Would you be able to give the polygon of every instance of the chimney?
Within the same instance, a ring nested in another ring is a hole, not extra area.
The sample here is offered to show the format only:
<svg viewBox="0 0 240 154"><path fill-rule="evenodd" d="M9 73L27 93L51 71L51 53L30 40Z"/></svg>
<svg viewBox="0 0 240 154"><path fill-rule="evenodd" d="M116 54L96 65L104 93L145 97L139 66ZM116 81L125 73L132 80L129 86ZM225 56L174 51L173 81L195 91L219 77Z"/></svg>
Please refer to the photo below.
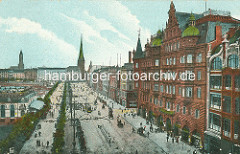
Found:
<svg viewBox="0 0 240 154"><path fill-rule="evenodd" d="M129 51L129 63L132 63L132 53L133 52Z"/></svg>
<svg viewBox="0 0 240 154"><path fill-rule="evenodd" d="M222 41L222 27L220 25L216 25L216 41Z"/></svg>

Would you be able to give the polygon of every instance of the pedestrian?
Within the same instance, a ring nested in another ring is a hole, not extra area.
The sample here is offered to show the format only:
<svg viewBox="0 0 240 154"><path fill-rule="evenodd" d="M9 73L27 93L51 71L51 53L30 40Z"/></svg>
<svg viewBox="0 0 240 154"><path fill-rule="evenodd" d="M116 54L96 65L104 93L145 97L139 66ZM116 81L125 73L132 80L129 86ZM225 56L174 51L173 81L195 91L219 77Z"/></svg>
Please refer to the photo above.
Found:
<svg viewBox="0 0 240 154"><path fill-rule="evenodd" d="M169 136L167 136L167 143L169 139Z"/></svg>
<svg viewBox="0 0 240 154"><path fill-rule="evenodd" d="M41 132L38 133L40 138L41 135Z"/></svg>
<svg viewBox="0 0 240 154"><path fill-rule="evenodd" d="M149 138L150 133L149 130L147 133L147 134Z"/></svg>
<svg viewBox="0 0 240 154"><path fill-rule="evenodd" d="M172 137L172 143L174 143L174 137Z"/></svg>
<svg viewBox="0 0 240 154"><path fill-rule="evenodd" d="M47 141L47 148L49 145L49 141Z"/></svg>
<svg viewBox="0 0 240 154"><path fill-rule="evenodd" d="M140 124L140 128L142 125L142 121Z"/></svg>
<svg viewBox="0 0 240 154"><path fill-rule="evenodd" d="M179 137L177 135L176 140L177 144L179 141Z"/></svg>

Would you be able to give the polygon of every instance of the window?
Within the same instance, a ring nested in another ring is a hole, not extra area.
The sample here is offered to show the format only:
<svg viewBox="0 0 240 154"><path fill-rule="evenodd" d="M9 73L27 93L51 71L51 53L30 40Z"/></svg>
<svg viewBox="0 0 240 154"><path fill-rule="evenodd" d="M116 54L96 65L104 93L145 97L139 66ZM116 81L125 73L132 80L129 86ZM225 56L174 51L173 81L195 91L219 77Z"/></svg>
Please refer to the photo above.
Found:
<svg viewBox="0 0 240 154"><path fill-rule="evenodd" d="M166 93L168 93L168 85L166 85Z"/></svg>
<svg viewBox="0 0 240 154"><path fill-rule="evenodd" d="M164 92L164 86L162 85L160 86L161 92Z"/></svg>
<svg viewBox="0 0 240 154"><path fill-rule="evenodd" d="M234 69L238 68L239 66L239 59L237 55L235 54L231 55L228 57L228 67L230 67Z"/></svg>
<svg viewBox="0 0 240 154"><path fill-rule="evenodd" d="M192 97L192 87L186 87L186 97Z"/></svg>
<svg viewBox="0 0 240 154"><path fill-rule="evenodd" d="M169 61L169 65L172 65L172 58L170 58Z"/></svg>
<svg viewBox="0 0 240 154"><path fill-rule="evenodd" d="M192 54L188 54L187 57L187 63L192 63Z"/></svg>
<svg viewBox="0 0 240 154"><path fill-rule="evenodd" d="M176 58L174 56L173 61L173 65L177 64L176 63Z"/></svg>
<svg viewBox="0 0 240 154"><path fill-rule="evenodd" d="M183 110L183 114L186 114L186 107L184 105Z"/></svg>
<svg viewBox="0 0 240 154"><path fill-rule="evenodd" d="M210 107L212 108L219 109L220 111L221 107L221 94L216 94L218 93L214 94L210 94Z"/></svg>
<svg viewBox="0 0 240 154"><path fill-rule="evenodd" d="M197 79L200 80L201 80L201 71L198 71L197 74Z"/></svg>
<svg viewBox="0 0 240 154"><path fill-rule="evenodd" d="M197 98L201 98L201 88L197 88Z"/></svg>
<svg viewBox="0 0 240 154"><path fill-rule="evenodd" d="M169 59L167 58L166 60L166 64L169 65Z"/></svg>
<svg viewBox="0 0 240 154"><path fill-rule="evenodd" d="M178 92L179 95L182 95L182 89L183 88L179 87Z"/></svg>
<svg viewBox="0 0 240 154"><path fill-rule="evenodd" d="M136 68L138 68L138 63L136 63Z"/></svg>
<svg viewBox="0 0 240 154"><path fill-rule="evenodd" d="M155 97L154 100L154 104L157 104L158 102L158 98Z"/></svg>
<svg viewBox="0 0 240 154"><path fill-rule="evenodd" d="M230 133L230 126L231 122L230 119L224 118L223 118L223 132L224 136L230 137L231 136Z"/></svg>
<svg viewBox="0 0 240 154"><path fill-rule="evenodd" d="M235 120L234 123L234 139L236 139L237 141L239 134L239 121Z"/></svg>
<svg viewBox="0 0 240 154"><path fill-rule="evenodd" d="M238 97L236 98L235 99L235 114L238 114L239 116L240 112L240 98Z"/></svg>
<svg viewBox="0 0 240 154"><path fill-rule="evenodd" d="M1 117L4 118L5 116L5 105L1 105Z"/></svg>
<svg viewBox="0 0 240 154"><path fill-rule="evenodd" d="M176 111L179 112L180 111L180 107L178 103L177 106Z"/></svg>
<svg viewBox="0 0 240 154"><path fill-rule="evenodd" d="M171 107L170 105L170 102L167 102L167 107L166 107L169 111Z"/></svg>
<svg viewBox="0 0 240 154"><path fill-rule="evenodd" d="M182 88L182 97L185 97L185 88Z"/></svg>
<svg viewBox="0 0 240 154"><path fill-rule="evenodd" d="M198 120L200 113L200 112L197 108L195 111L195 118L197 118Z"/></svg>
<svg viewBox="0 0 240 154"><path fill-rule="evenodd" d="M172 94L172 86L170 84L169 89L169 94Z"/></svg>
<svg viewBox="0 0 240 154"><path fill-rule="evenodd" d="M209 117L210 121L209 119L209 128L210 128L216 131L220 132L221 126L221 119L220 115L215 114L210 112Z"/></svg>
<svg viewBox="0 0 240 154"><path fill-rule="evenodd" d="M159 84L154 84L154 91L158 91L159 89Z"/></svg>
<svg viewBox="0 0 240 154"><path fill-rule="evenodd" d="M201 61L202 63L202 54L200 52L197 56L196 61L200 63Z"/></svg>
<svg viewBox="0 0 240 154"><path fill-rule="evenodd" d="M239 76L235 76L235 88L238 92L240 89L240 74Z"/></svg>
<svg viewBox="0 0 240 154"><path fill-rule="evenodd" d="M174 85L172 90L174 95L175 93L175 86Z"/></svg>
<svg viewBox="0 0 240 154"><path fill-rule="evenodd" d="M157 58L155 61L155 66L159 66L159 60Z"/></svg>
<svg viewBox="0 0 240 154"><path fill-rule="evenodd" d="M185 56L181 56L183 57L180 57L180 63L185 63Z"/></svg>
<svg viewBox="0 0 240 154"><path fill-rule="evenodd" d="M222 76L210 76L210 88L213 89L221 89L222 85Z"/></svg>
<svg viewBox="0 0 240 154"><path fill-rule="evenodd" d="M225 78L225 85L226 89L230 89L231 87L231 75L226 75L224 76Z"/></svg>
<svg viewBox="0 0 240 154"><path fill-rule="evenodd" d="M14 105L11 105L10 108L10 117L14 117L15 116L15 112Z"/></svg>
<svg viewBox="0 0 240 154"><path fill-rule="evenodd" d="M215 57L212 61L211 65L211 69L214 70L218 70L222 69L222 61L220 57Z"/></svg>
<svg viewBox="0 0 240 154"><path fill-rule="evenodd" d="M180 47L180 42L178 40L177 45L177 49L181 48Z"/></svg>
<svg viewBox="0 0 240 154"><path fill-rule="evenodd" d="M223 111L229 113L231 113L231 97L229 96L223 96Z"/></svg>
<svg viewBox="0 0 240 154"><path fill-rule="evenodd" d="M138 87L138 82L137 83L136 81L135 86Z"/></svg>

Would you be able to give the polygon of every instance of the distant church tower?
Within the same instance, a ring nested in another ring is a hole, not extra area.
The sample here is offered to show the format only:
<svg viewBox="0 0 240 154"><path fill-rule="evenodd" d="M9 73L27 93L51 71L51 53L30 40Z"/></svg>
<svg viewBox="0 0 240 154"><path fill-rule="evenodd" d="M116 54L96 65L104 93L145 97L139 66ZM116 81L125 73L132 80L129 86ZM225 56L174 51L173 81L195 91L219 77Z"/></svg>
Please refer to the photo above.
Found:
<svg viewBox="0 0 240 154"><path fill-rule="evenodd" d="M19 70L23 70L24 69L23 58L23 54L21 49L19 56L19 61L18 68Z"/></svg>
<svg viewBox="0 0 240 154"><path fill-rule="evenodd" d="M83 53L83 47L82 40L82 36L81 38L80 51L78 61L78 67L79 67L82 74L85 72L85 61Z"/></svg>

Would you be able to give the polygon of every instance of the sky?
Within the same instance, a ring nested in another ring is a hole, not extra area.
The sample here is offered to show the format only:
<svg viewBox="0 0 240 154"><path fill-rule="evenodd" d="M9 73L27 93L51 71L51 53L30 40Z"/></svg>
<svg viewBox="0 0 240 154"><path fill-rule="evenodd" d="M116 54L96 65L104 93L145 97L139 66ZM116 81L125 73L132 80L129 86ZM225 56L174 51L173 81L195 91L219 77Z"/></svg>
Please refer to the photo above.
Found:
<svg viewBox="0 0 240 154"><path fill-rule="evenodd" d="M79 53L81 33L83 37L83 48L85 60L85 68L87 68L91 59L93 65L117 65L117 55L121 55L121 66L128 61L128 52L136 48L138 34L139 28L142 48L148 39L160 29L165 28L166 22L168 18L168 11L170 7L170 0L119 0L115 1L111 0L28 0L0 0L0 68L7 68L18 65L18 55L21 49L24 57L24 62L25 68L46 67L64 67L77 65L77 61ZM227 0L223 1L217 0L207 0L207 8L219 10L231 11L231 15L236 18L240 19L240 3L236 0ZM174 0L176 10L180 12L186 12L201 13L205 11L205 0L188 1L184 0Z"/></svg>

